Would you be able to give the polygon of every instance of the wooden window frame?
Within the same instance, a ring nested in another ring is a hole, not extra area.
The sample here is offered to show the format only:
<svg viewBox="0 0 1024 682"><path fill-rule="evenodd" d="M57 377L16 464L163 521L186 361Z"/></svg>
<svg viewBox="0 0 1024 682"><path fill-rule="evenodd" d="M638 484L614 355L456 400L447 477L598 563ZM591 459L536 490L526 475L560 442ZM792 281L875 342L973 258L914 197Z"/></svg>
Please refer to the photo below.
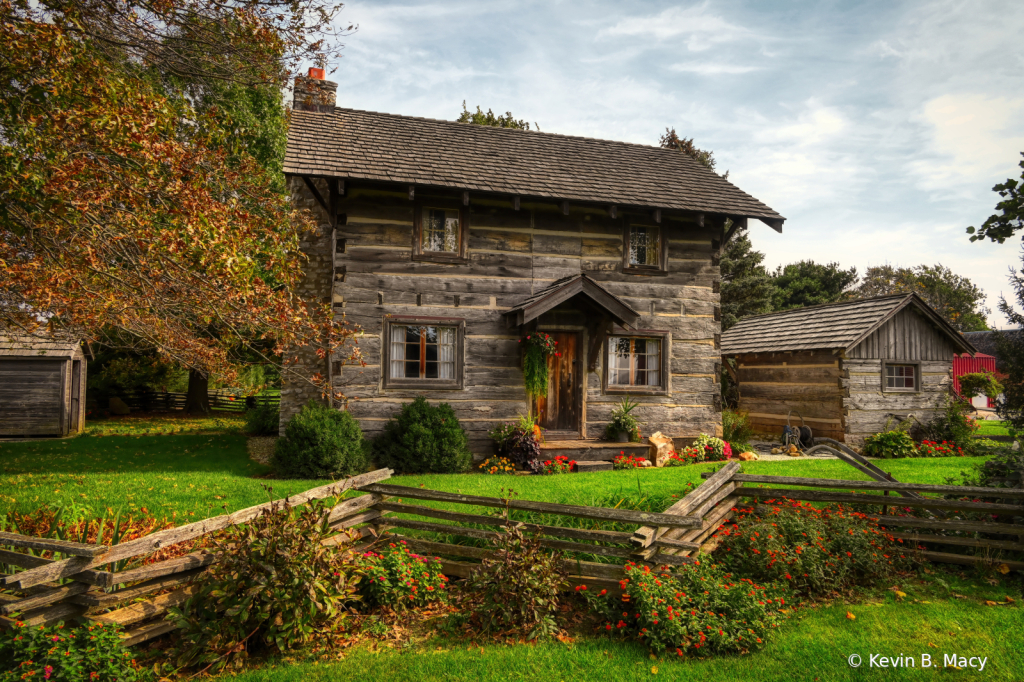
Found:
<svg viewBox="0 0 1024 682"><path fill-rule="evenodd" d="M628 274L664 276L668 274L668 240L664 223L657 223L652 220L626 217L623 222L622 261L622 272ZM635 226L653 227L658 228L660 235L660 247L659 262L657 266L631 264L629 260L629 248L631 232Z"/></svg>
<svg viewBox="0 0 1024 682"><path fill-rule="evenodd" d="M922 389L921 362L914 360L903 360L887 359L882 361L881 372L881 389L883 393L892 394L909 394L920 393ZM886 367L895 365L908 366L913 366L915 375L915 388L911 389L903 388L892 388L887 386Z"/></svg>
<svg viewBox="0 0 1024 682"><path fill-rule="evenodd" d="M604 394L613 395L668 395L671 391L671 333L666 330L647 330L641 329L628 331L617 328L607 335L602 344L602 389ZM660 370L661 386L623 386L609 383L610 368L609 359L609 348L612 338L623 338L621 337L657 339L661 341L661 366Z"/></svg>
<svg viewBox="0 0 1024 682"><path fill-rule="evenodd" d="M429 200L418 200L414 202L414 221L412 259L418 261L452 264L469 264L468 245L469 226L468 222L469 212L468 207L461 205L454 201L448 200L435 201ZM423 222L423 210L430 208L445 210L457 210L459 215L460 228L458 253L423 251L422 246Z"/></svg>
<svg viewBox="0 0 1024 682"><path fill-rule="evenodd" d="M407 316L385 316L383 327L381 358L381 367L384 389L449 390L464 390L465 350L465 318ZM391 330L393 326L409 326L411 325L448 327L456 327L455 350L455 378L449 379L392 378L390 374L391 366Z"/></svg>

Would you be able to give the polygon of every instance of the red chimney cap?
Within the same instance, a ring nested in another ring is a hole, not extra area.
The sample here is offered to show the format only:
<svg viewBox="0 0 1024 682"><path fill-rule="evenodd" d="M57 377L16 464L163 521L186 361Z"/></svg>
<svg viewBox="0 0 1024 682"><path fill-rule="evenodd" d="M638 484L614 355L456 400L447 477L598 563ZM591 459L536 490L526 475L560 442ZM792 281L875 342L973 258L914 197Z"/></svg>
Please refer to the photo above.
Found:
<svg viewBox="0 0 1024 682"><path fill-rule="evenodd" d="M310 79L325 80L325 70L322 68L310 67L308 72L308 76Z"/></svg>

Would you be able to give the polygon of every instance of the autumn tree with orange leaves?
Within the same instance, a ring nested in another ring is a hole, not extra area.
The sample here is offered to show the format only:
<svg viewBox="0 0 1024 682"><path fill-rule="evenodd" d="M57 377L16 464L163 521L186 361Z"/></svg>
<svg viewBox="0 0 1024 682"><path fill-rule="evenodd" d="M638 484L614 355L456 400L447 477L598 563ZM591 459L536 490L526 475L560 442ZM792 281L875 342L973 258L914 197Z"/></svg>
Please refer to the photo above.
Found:
<svg viewBox="0 0 1024 682"><path fill-rule="evenodd" d="M243 87L281 92L302 63L325 64L337 57L343 30L334 29L338 6L316 0L154 0L146 3L134 0L0 1L0 333L19 336L58 332L82 338L149 346L165 357L206 376L217 374L229 382L247 361L277 362L284 347L314 346L322 357L346 347L355 330L335 320L327 302L303 300L292 292L302 275L301 233L316 228L311 215L292 210L277 174L240 143L237 122L210 94ZM322 384L322 376L303 377Z"/></svg>

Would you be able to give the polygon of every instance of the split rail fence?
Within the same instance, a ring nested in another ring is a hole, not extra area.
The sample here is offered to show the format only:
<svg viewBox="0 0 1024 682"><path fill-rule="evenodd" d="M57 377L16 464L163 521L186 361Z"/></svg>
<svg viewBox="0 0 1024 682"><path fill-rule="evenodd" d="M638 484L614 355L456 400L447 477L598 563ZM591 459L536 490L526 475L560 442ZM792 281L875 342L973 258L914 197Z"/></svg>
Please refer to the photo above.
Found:
<svg viewBox="0 0 1024 682"><path fill-rule="evenodd" d="M393 471L382 469L320 487L292 497L162 531L113 546L79 543L0 532L0 555L0 559L0 627L13 625L12 615L33 626L73 620L113 623L123 626L126 646L145 642L175 629L165 617L168 609L187 600L199 588L196 580L218 560L218 554L205 548L177 557L144 563L147 556L249 521L284 501L293 507L357 490L367 494L343 499L330 510L331 527L340 532L324 542L347 545L355 539L358 552L387 536L389 541L404 540L414 550L440 558L446 575L468 577L477 563L495 550L491 542L509 519L536 536L544 547L564 553L570 583L618 590L626 560L653 565L682 565L692 562L697 551L714 549L710 537L747 500L756 503L779 499L883 505L878 520L897 537L918 544L984 548L987 552L1024 551L1024 525L1011 522L1024 515L1024 490L907 484L894 481L856 481L744 475L738 462L729 462L716 472L704 474L706 481L662 512L562 504L478 496L387 484ZM929 560L971 564L986 558L926 550L921 554ZM1005 522L949 519L944 513L955 510L976 513ZM887 507L923 509L924 516L889 515ZM950 499L955 496L984 497L994 502ZM133 565L116 572L108 568L126 561ZM1000 561L1023 571L1024 562ZM910 497L887 497L890 491ZM1009 540L990 537L1018 536Z"/></svg>
<svg viewBox="0 0 1024 682"><path fill-rule="evenodd" d="M358 537L374 542L381 533L443 558L446 574L466 577L473 566L464 559L479 560L491 551L485 547L441 542L393 532L395 528L465 538L480 544L497 536L495 528L505 525L503 516L456 512L403 502L408 499L490 508L587 521L593 526L613 524L630 527L630 532L524 522L525 529L538 534L544 547L616 562L565 560L574 585L584 581L617 587L625 559L683 565L730 512L738 498L730 497L723 484L740 466L732 463L663 513L462 495L426 489L382 484L394 472L382 469L317 488L291 497L163 531L116 545L87 544L0 532L0 552L0 611L0 627L10 627L16 618L32 626L73 620L112 623L123 626L125 645L140 644L175 629L165 617L168 609L184 602L199 589L195 580L219 559L208 549L145 564L144 557L251 520L283 501L294 507L316 500L338 497L354 489L368 494L341 500L330 512L331 528L349 532L329 537L326 542L343 545ZM121 572L104 569L128 560L137 564Z"/></svg>

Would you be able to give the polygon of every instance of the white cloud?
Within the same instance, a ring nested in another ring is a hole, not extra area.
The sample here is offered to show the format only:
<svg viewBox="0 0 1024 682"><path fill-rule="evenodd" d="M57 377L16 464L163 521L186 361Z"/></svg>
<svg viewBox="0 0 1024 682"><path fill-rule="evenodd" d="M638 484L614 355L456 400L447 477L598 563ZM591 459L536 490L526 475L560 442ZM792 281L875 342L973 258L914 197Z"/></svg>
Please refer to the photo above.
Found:
<svg viewBox="0 0 1024 682"><path fill-rule="evenodd" d="M909 168L918 178L919 185L928 190L951 190L1006 176L1014 167L1024 146L1024 127L1020 123L1024 116L1024 99L964 93L940 95L925 103L919 115L921 122L929 128L927 157L910 162Z"/></svg>
<svg viewBox="0 0 1024 682"><path fill-rule="evenodd" d="M598 38L610 36L652 37L660 41L677 38L684 38L688 49L693 52L704 51L718 44L733 42L753 38L755 33L746 28L728 21L716 14L710 13L707 1L699 5L669 8L656 15L641 17L630 17L619 20L616 24L597 33Z"/></svg>
<svg viewBox="0 0 1024 682"><path fill-rule="evenodd" d="M672 71L690 73L694 73L700 75L719 75L742 74L760 70L763 67L726 64L722 63L706 63L689 62L685 63L674 64L668 68Z"/></svg>

